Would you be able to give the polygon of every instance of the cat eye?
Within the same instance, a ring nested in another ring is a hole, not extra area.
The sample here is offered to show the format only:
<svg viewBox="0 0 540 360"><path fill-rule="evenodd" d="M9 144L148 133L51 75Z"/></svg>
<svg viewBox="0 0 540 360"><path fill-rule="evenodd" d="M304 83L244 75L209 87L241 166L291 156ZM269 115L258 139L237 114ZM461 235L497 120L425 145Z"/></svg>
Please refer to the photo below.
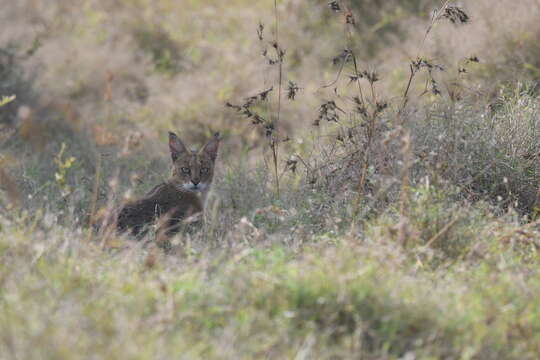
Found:
<svg viewBox="0 0 540 360"><path fill-rule="evenodd" d="M200 172L203 174L205 174L209 172L209 168L203 168L205 167L201 168Z"/></svg>
<svg viewBox="0 0 540 360"><path fill-rule="evenodd" d="M188 174L190 173L190 169L185 167L182 167L181 170L183 174Z"/></svg>

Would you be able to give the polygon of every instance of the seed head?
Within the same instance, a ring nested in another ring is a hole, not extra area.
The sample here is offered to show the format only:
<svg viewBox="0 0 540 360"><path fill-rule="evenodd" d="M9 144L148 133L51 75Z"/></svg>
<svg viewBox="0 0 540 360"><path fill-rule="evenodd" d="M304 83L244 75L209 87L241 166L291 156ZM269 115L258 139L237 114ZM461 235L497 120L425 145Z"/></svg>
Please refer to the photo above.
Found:
<svg viewBox="0 0 540 360"><path fill-rule="evenodd" d="M463 24L468 23L470 19L468 15L460 7L454 6L449 6L447 7L446 7L443 14L442 13L442 17L447 19L454 24Z"/></svg>
<svg viewBox="0 0 540 360"><path fill-rule="evenodd" d="M288 92L287 93L288 99L293 100L295 100L295 97L297 93L300 89L297 85L297 84L292 81L289 81L288 84L288 89L287 87Z"/></svg>
<svg viewBox="0 0 540 360"><path fill-rule="evenodd" d="M328 3L328 4L332 11L339 12L341 9L339 2L340 1L332 1Z"/></svg>
<svg viewBox="0 0 540 360"><path fill-rule="evenodd" d="M263 34L264 28L264 24L261 22L260 22L257 28L257 35L259 40L262 41L263 41L264 37Z"/></svg>

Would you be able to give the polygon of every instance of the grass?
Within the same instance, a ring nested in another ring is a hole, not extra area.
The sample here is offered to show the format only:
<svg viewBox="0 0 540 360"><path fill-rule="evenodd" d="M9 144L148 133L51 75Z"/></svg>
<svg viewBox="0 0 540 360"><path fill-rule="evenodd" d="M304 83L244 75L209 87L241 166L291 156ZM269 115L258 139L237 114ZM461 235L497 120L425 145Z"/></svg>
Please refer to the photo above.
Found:
<svg viewBox="0 0 540 360"><path fill-rule="evenodd" d="M24 227L3 223L4 230L12 233L8 241L2 241L2 353L11 358L86 358L89 350L101 357L139 358L234 358L315 356L321 358L364 356L370 358L399 358L409 353L421 358L534 358L538 349L536 300L528 294L539 286L535 260L526 261L513 240L503 243L504 231L499 233L501 226L512 227L512 222L493 219L478 227L492 236L477 238L476 251L450 267L425 268L392 239L379 236L373 238L342 240L331 245L327 240L306 246L300 254L278 243L264 247L236 242L229 248L196 250L185 244L174 257L141 248L104 251L67 229L53 226L52 233L36 232L29 238Z"/></svg>
<svg viewBox="0 0 540 360"><path fill-rule="evenodd" d="M477 1L462 9L446 2L434 20L428 17L437 1L297 2L197 1L83 1L81 3L24 1L18 7L6 2L6 31L0 35L0 99L0 289L0 359L80 359L92 358L163 359L286 359L536 359L540 349L539 287L540 119L536 64L537 2ZM224 135L215 181L202 224L190 225L173 239L169 253L155 246L153 233L140 243L122 236L105 236L96 228L107 213L127 198L141 195L168 176L167 130L179 131L189 144L200 145L218 130ZM464 12L469 16L467 24L456 25Z"/></svg>

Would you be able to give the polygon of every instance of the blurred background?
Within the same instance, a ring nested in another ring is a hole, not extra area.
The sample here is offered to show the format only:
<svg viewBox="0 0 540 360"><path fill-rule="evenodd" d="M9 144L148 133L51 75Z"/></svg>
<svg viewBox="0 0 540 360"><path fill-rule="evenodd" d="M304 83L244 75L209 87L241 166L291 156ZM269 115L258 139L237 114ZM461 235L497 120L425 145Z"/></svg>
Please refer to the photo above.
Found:
<svg viewBox="0 0 540 360"><path fill-rule="evenodd" d="M278 72L261 53L269 49L276 36L273 1L107 0L52 1L44 0L2 1L0 44L0 96L16 95L16 99L0 109L0 144L4 183L12 195L29 204L54 187L55 198L67 189L80 193L79 206L88 201L95 177L97 158L101 156L105 179L120 166L124 185L143 193L154 181L167 175L168 158L166 142L167 131L174 130L189 144L200 146L217 130L223 135L222 163L261 164L265 133L224 104L228 102L241 103L246 97L276 86ZM471 100L492 107L507 83L535 84L540 76L540 0L500 1L480 0L463 4L472 21L459 27L449 22L438 24L423 43L432 12L440 3L428 0L385 1L371 0L342 3L339 15L328 1L278 0L279 44L285 51L283 83L294 82L300 89L295 101L287 101L284 92L279 129L294 141L288 145L298 152L307 151L306 142L296 140L322 130L311 127L318 115L320 102L333 98L349 89L347 76L343 75L335 86L323 87L333 82L340 70L339 55L346 48L354 49L362 69L379 72L377 87L392 109L398 106L408 79L410 61L421 55L450 70L441 75L446 96ZM460 75L460 88L453 87L460 67L469 57L478 57L479 61ZM277 91L273 91L262 113L272 118L277 105ZM354 34L347 36L343 12L354 14ZM263 24L262 41L257 34L258 24ZM421 102L432 102L432 96L423 96ZM414 84L421 93L423 80Z"/></svg>

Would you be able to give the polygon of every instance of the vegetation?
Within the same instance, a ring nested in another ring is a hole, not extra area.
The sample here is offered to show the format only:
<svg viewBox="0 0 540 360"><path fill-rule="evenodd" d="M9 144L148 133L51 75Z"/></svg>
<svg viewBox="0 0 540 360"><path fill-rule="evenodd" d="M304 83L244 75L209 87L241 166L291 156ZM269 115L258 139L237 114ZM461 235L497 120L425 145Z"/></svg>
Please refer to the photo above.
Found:
<svg viewBox="0 0 540 360"><path fill-rule="evenodd" d="M537 0L503 1L476 0L461 7L447 1L416 0L398 1L231 1L114 0L55 1L2 1L4 29L0 41L0 359L67 359L90 358L151 359L261 359L537 359L540 352L540 258L540 114L538 45L540 5ZM208 201L203 223L187 224L165 253L151 232L141 241L118 235L106 225L111 213L127 199L142 195L168 175L169 160L166 138L170 129L192 143L202 142L218 131L224 135L213 192Z"/></svg>

